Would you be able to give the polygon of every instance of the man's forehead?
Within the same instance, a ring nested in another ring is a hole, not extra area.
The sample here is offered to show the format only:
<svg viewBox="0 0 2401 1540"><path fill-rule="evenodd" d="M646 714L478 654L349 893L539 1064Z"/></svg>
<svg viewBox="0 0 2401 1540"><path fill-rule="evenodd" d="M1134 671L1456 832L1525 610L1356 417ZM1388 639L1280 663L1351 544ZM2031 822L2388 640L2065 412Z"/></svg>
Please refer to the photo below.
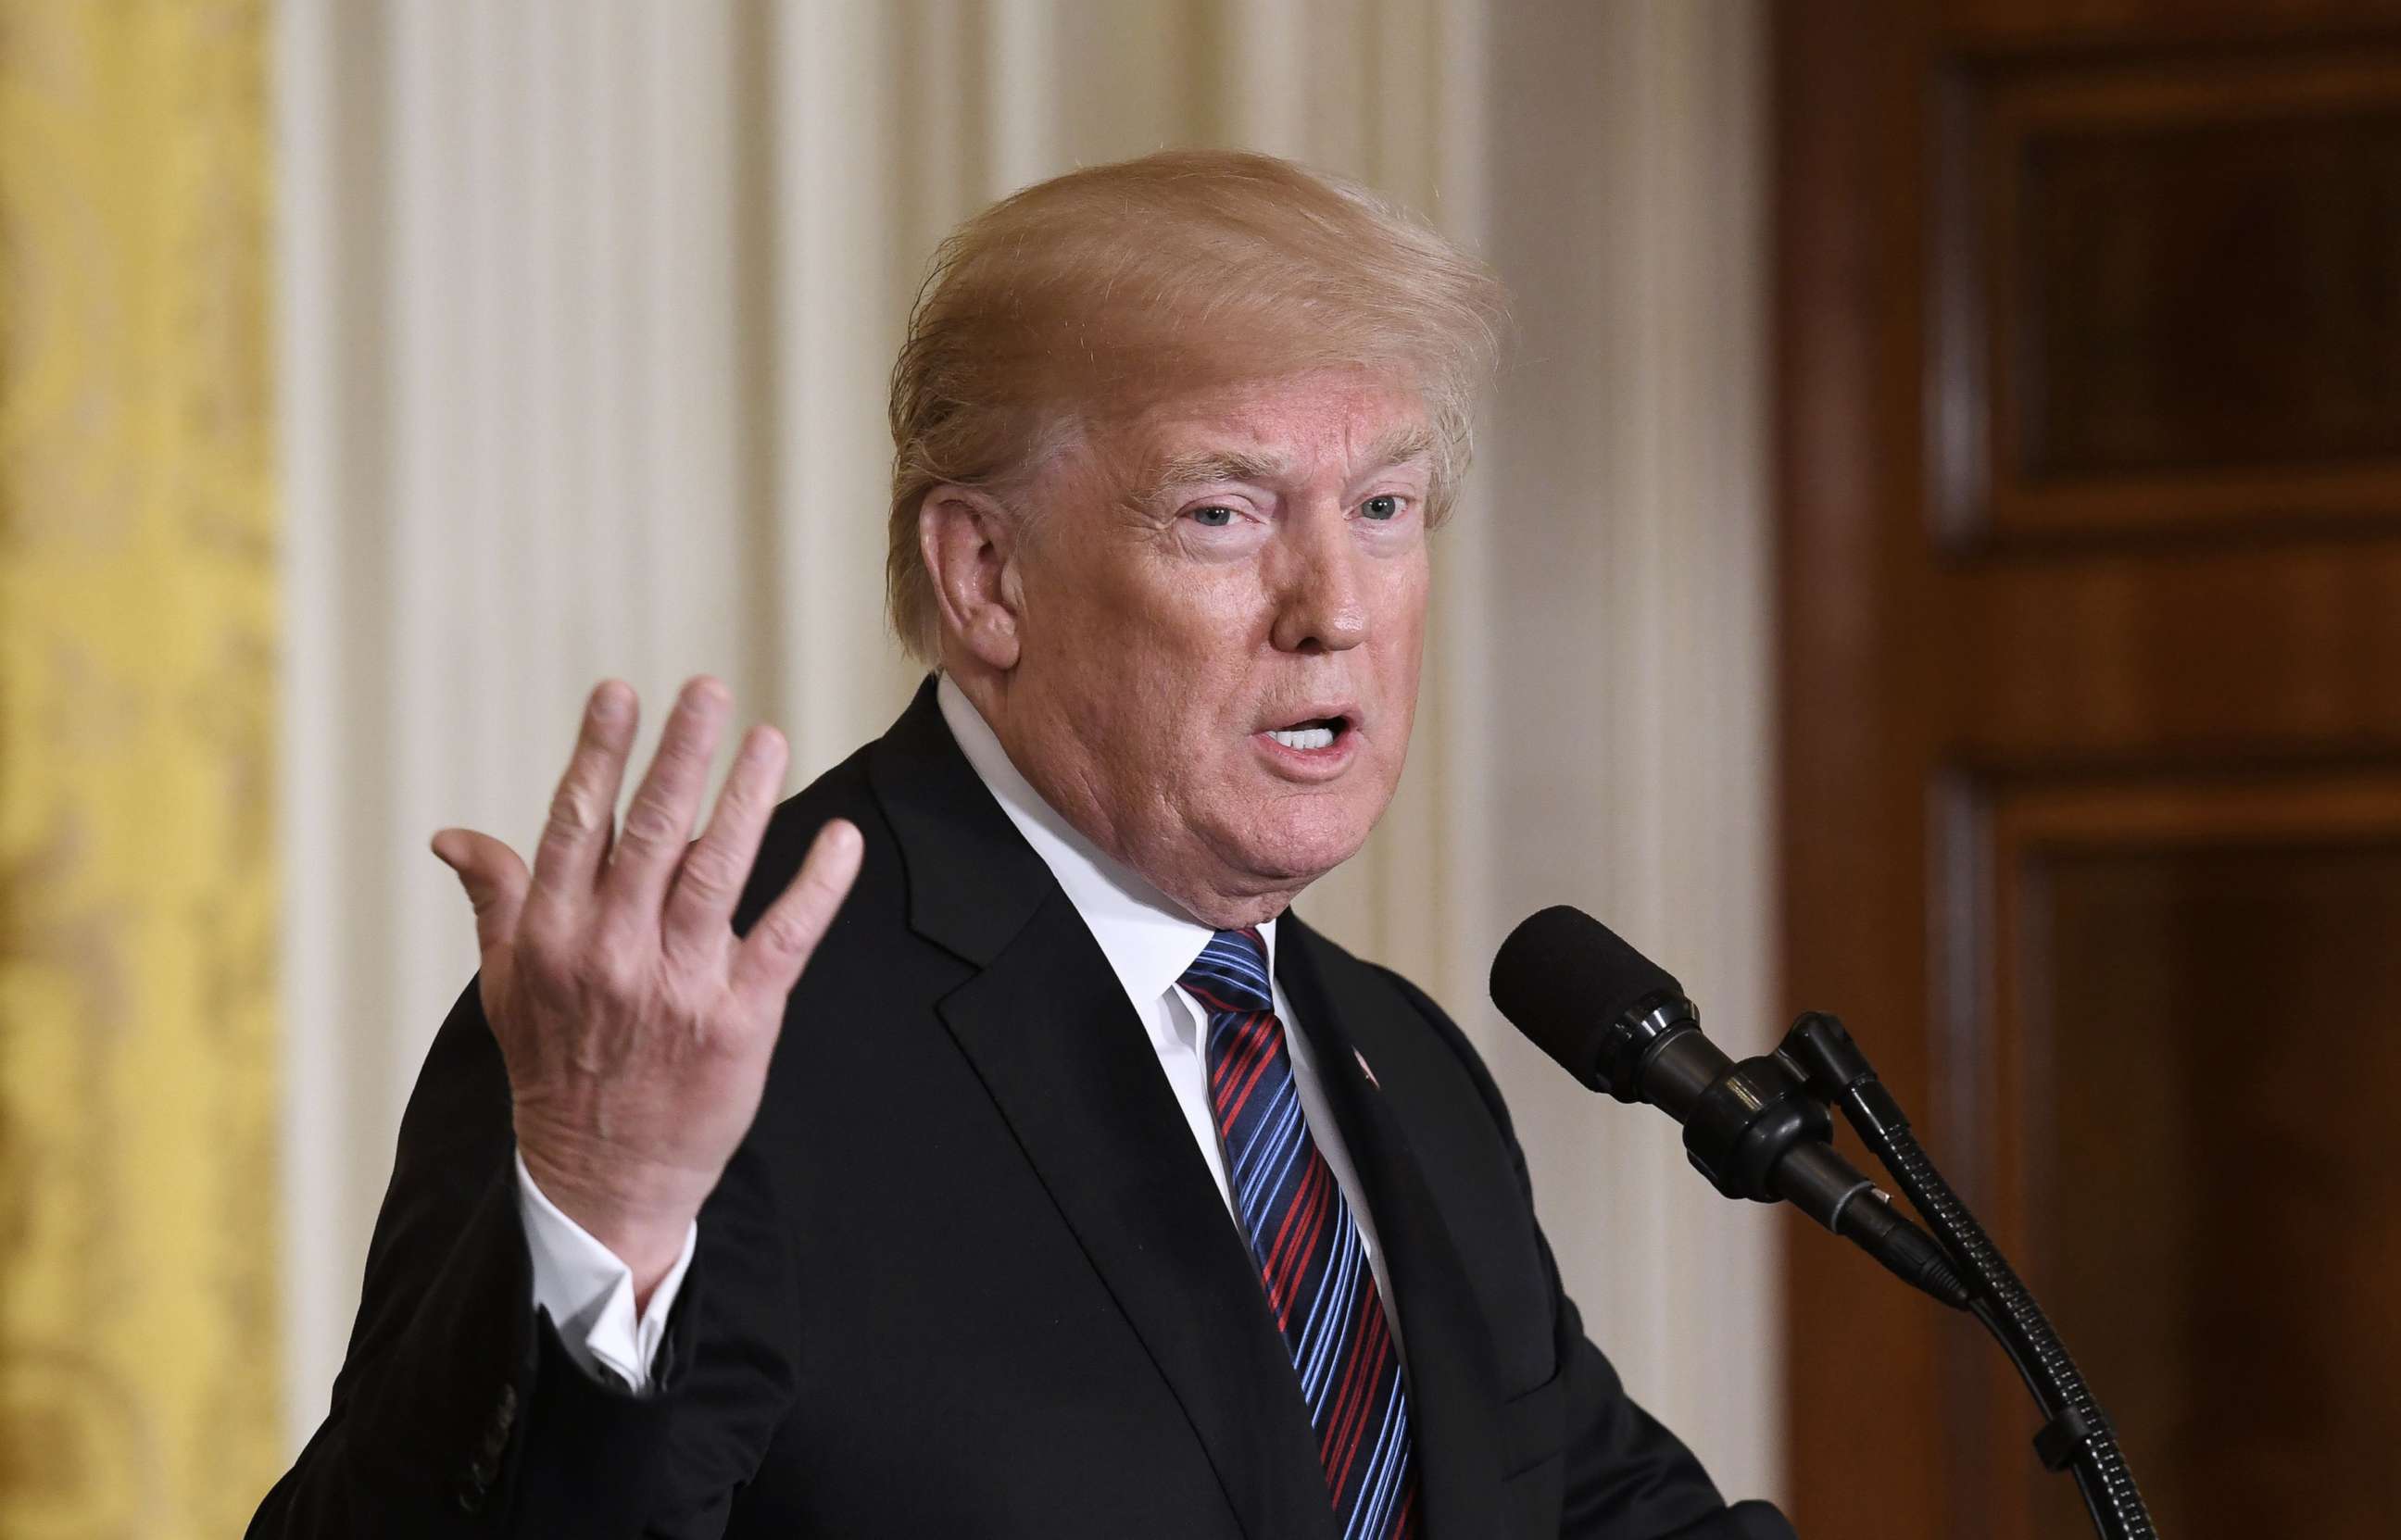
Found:
<svg viewBox="0 0 2401 1540"><path fill-rule="evenodd" d="M1262 406L1250 403L1229 409L1166 411L1145 414L1125 445L1130 469L1150 485L1223 480L1273 479L1328 469L1357 475L1433 456L1437 442L1420 402L1403 392L1333 396Z"/></svg>

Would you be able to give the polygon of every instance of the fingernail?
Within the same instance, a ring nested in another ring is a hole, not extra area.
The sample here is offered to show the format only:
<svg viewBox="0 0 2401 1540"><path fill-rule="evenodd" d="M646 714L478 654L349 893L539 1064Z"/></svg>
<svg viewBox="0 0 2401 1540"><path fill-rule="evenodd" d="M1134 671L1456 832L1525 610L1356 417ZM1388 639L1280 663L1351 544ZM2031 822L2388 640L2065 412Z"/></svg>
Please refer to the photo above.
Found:
<svg viewBox="0 0 2401 1540"><path fill-rule="evenodd" d="M625 687L617 681L608 681L597 687L592 699L592 710L595 716L602 720L615 720L622 716L627 705L629 692Z"/></svg>

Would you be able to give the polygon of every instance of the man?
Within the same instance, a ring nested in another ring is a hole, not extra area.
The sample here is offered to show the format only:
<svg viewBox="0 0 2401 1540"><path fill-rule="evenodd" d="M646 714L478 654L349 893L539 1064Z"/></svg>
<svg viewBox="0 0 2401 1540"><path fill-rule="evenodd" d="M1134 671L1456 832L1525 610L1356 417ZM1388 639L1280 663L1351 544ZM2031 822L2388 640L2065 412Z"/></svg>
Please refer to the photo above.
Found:
<svg viewBox="0 0 2401 1540"><path fill-rule="evenodd" d="M1363 843L1400 775L1418 687L1433 526L1454 497L1498 311L1490 279L1435 234L1357 189L1264 157L1186 152L1084 170L1027 190L973 220L944 246L896 369L890 596L900 638L939 671L888 733L768 816L786 751L772 729L749 732L706 826L689 845L728 701L710 680L686 687L619 830L611 822L636 724L630 690L597 688L530 872L498 840L456 829L434 839L473 899L484 966L436 1040L405 1123L352 1343L324 1425L259 1513L253 1534L1333 1537L1787 1536L1772 1508L1724 1506L1686 1450L1629 1402L1562 1293L1499 1093L1457 1029L1416 988L1307 930L1287 906Z"/></svg>

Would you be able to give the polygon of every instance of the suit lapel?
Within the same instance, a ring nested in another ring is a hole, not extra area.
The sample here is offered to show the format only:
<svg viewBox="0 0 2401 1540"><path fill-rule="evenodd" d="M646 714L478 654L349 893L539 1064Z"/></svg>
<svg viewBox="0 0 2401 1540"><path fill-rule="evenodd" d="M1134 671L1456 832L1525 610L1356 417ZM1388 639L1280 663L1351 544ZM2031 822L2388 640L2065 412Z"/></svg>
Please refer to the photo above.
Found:
<svg viewBox="0 0 2401 1540"><path fill-rule="evenodd" d="M942 1002L942 1015L980 1074L1062 1215L1188 1416L1246 1533L1255 1538L1332 1534L1332 1518L1313 1440L1285 1348L1269 1315L1259 1282L1137 1020L1091 938L1063 896L1053 896L991 967Z"/></svg>
<svg viewBox="0 0 2401 1540"><path fill-rule="evenodd" d="M1489 1329L1475 1301L1462 1258L1429 1190L1402 1119L1418 1098L1406 1075L1418 1056L1399 1051L1391 1035L1410 1026L1393 1019L1391 1002L1372 1000L1351 974L1364 971L1288 914L1279 923L1277 973L1312 1048L1322 1084L1365 1193L1400 1315L1428 1540L1487 1535L1501 1507L1502 1457L1492 1424L1501 1395ZM1359 1062L1364 1056L1382 1081L1372 1086Z"/></svg>
<svg viewBox="0 0 2401 1540"><path fill-rule="evenodd" d="M912 928L981 969L940 1002L939 1011L1069 1228L1187 1417L1245 1533L1258 1540L1335 1535L1313 1433L1254 1269L1132 1007L1088 928L958 752L938 715L930 682L871 759L871 771L902 851Z"/></svg>

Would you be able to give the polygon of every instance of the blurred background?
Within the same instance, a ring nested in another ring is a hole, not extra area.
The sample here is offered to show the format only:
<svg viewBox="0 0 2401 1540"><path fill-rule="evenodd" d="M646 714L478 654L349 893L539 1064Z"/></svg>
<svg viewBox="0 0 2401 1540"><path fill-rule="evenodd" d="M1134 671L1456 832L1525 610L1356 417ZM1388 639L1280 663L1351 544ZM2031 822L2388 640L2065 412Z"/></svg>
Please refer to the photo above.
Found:
<svg viewBox="0 0 2401 1540"><path fill-rule="evenodd" d="M1755 1052L1804 1004L1841 1011L2079 1349L2170 1534L2385 1534L2400 1507L2401 1353L2387 1317L2401 1267L2401 1175L2378 1095L2401 1067L2401 9L2338 0L0 0L0 1535L231 1535L324 1410L406 1091L474 956L467 907L424 840L454 822L530 840L592 680L624 675L652 702L705 669L793 738L795 786L885 726L915 682L881 621L885 374L934 241L991 198L1077 165L1195 143L1265 148L1365 179L1483 252L1513 291L1518 334L1459 514L1441 535L1426 697L1404 792L1367 852L1299 906L1344 942L1412 973L1477 1037L1511 1097L1547 1226L1596 1339L1731 1491L1782 1498L1806 1534L2011 1540L2080 1533L2072 1494L2030 1458L2034 1414L1983 1337L1792 1219L1710 1196L1663 1121L1567 1085L1484 1002L1498 938L1542 903L1582 904L1678 972L1727 1047Z"/></svg>

